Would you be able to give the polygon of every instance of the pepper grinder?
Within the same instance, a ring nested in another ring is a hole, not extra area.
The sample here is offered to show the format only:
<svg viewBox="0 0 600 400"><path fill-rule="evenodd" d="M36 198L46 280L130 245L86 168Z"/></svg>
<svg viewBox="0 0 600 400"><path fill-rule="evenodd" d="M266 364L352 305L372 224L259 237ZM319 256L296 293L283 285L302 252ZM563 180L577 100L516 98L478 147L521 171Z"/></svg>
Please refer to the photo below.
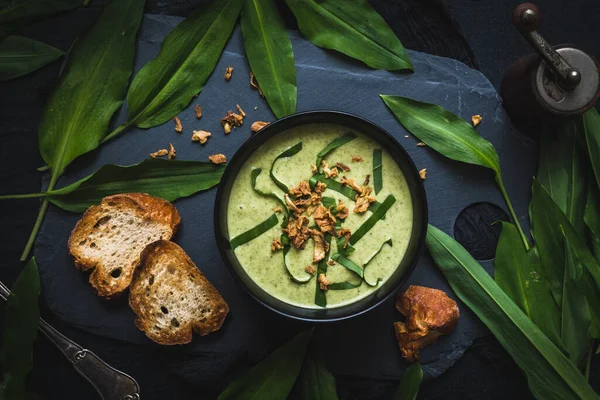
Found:
<svg viewBox="0 0 600 400"><path fill-rule="evenodd" d="M593 107L600 94L600 76L598 63L593 57L580 49L570 45L551 46L537 31L540 24L540 10L532 3L522 3L513 10L512 20L514 25L537 52L521 58L508 68L503 78L500 90L506 112L517 125L523 125L528 128L537 127L563 119L579 115Z"/></svg>

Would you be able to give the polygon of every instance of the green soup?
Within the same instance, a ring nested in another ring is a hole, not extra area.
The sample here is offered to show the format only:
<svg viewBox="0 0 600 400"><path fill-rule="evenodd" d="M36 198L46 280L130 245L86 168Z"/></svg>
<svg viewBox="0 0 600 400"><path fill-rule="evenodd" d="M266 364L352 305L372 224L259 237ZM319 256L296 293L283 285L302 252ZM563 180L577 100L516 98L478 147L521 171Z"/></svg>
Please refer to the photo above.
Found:
<svg viewBox="0 0 600 400"><path fill-rule="evenodd" d="M273 192L283 198L283 191L277 187L268 174L274 159L288 148L302 141L302 150L293 156L277 160L273 172L277 178L291 188L303 180L309 180L314 174L311 167L315 162L318 153L331 142L349 132L349 128L330 124L314 124L300 126L279 134L261 146L245 163L237 175L230 194L228 206L228 235L232 238L253 228L273 215L274 209L282 205L274 199L263 197L254 191L251 180L251 171L260 167L262 171L256 182L257 188L265 192ZM382 188L375 196L379 204L392 194L396 200L385 214L363 237L354 244L355 251L345 257L361 267L372 258L364 272L365 280L373 284L379 280L379 284L373 287L361 281L358 275L338 263L329 262L326 277L331 283L346 282L360 286L350 289L324 291L329 308L342 306L357 301L373 292L395 272L407 249L411 234L413 221L413 206L406 180L399 167L388 153L382 148ZM307 283L297 283L291 279L284 265L281 250L273 252L271 246L274 238L280 238L284 213L276 213L279 223L258 237L235 248L234 252L242 267L255 283L275 298L294 305L307 308L320 308L315 302L315 292L320 290L314 275ZM340 181L342 175L362 185L367 175L371 175L369 186L373 187L373 151L382 147L378 143L359 132L353 132L356 138L329 153L324 159L331 167L338 163L347 165L352 170L340 173L336 180ZM314 242L310 239L302 251L292 246L286 258L288 267L295 277L309 278L304 266L311 265L317 270L317 264L312 263ZM349 229L353 234L372 214L371 209L361 214L353 212L354 203L342 194L327 188L322 196L342 200L349 208L349 215L343 222L342 227ZM338 251L336 241L332 240L327 260ZM354 155L362 156L363 162L351 162ZM388 239L392 239L392 246L382 246Z"/></svg>

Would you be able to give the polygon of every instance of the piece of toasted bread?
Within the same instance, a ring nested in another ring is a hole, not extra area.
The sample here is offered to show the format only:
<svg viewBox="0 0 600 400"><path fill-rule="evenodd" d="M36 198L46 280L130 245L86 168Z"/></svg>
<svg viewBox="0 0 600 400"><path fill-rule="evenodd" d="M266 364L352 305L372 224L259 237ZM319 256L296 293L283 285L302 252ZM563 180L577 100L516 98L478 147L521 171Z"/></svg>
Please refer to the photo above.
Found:
<svg viewBox="0 0 600 400"><path fill-rule="evenodd" d="M76 267L84 271L92 270L89 281L99 296L111 298L125 291L129 286L135 269L139 263L142 250L149 244L160 239L170 239L175 232L180 222L180 215L173 205L165 200L140 193L129 193L105 197L99 206L91 206L77 223L71 234L68 245L70 254L74 257Z"/></svg>
<svg viewBox="0 0 600 400"><path fill-rule="evenodd" d="M220 294L199 270L181 247L170 241L161 240L151 244L144 249L139 268L135 271L129 294L129 304L137 316L135 323L150 339L160 344L172 345L189 343L192 339L192 330L203 336L220 329L229 310L228 306Z"/></svg>

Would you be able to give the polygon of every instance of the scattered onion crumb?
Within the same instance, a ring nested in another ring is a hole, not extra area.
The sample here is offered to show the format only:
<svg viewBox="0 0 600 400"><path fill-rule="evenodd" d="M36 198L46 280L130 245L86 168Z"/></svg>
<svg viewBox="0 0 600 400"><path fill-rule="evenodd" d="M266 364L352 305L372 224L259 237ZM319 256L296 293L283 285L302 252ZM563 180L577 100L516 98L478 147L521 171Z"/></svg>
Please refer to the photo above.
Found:
<svg viewBox="0 0 600 400"><path fill-rule="evenodd" d="M182 124L180 120L176 115L173 119L173 120L175 123L175 131L179 133L180 133L183 131L183 127Z"/></svg>
<svg viewBox="0 0 600 400"><path fill-rule="evenodd" d="M166 149L161 149L155 152L150 154L151 157L154 158L160 157L164 156L168 154L168 150Z"/></svg>
<svg viewBox="0 0 600 400"><path fill-rule="evenodd" d="M473 115L471 119L474 127L478 126L481 122L483 118L482 117L481 115Z"/></svg>
<svg viewBox="0 0 600 400"><path fill-rule="evenodd" d="M426 147L426 144L423 142L418 142L416 145L420 147Z"/></svg>
<svg viewBox="0 0 600 400"><path fill-rule="evenodd" d="M334 266L335 264L335 260L331 259L330 258L327 262L328 265L330 266Z"/></svg>
<svg viewBox="0 0 600 400"><path fill-rule="evenodd" d="M305 267L305 271L310 274L313 275L315 275L316 271L314 267L311 265L306 265Z"/></svg>
<svg viewBox="0 0 600 400"><path fill-rule="evenodd" d="M419 171L420 178L423 180L427 179L426 178L427 170L427 168L423 168L423 169Z"/></svg>
<svg viewBox="0 0 600 400"><path fill-rule="evenodd" d="M202 117L202 110L199 104L198 103L195 107L196 118L199 119L203 118Z"/></svg>
<svg viewBox="0 0 600 400"><path fill-rule="evenodd" d="M226 163L226 158L224 154L219 153L209 156L208 159L214 164L221 164Z"/></svg>
<svg viewBox="0 0 600 400"><path fill-rule="evenodd" d="M169 143L168 159L170 160L176 157L176 151L172 143Z"/></svg>
<svg viewBox="0 0 600 400"><path fill-rule="evenodd" d="M193 133L191 140L200 142L200 144L205 144L210 136L211 136L211 133L203 130L194 130Z"/></svg>
<svg viewBox="0 0 600 400"><path fill-rule="evenodd" d="M274 213L280 213L282 212L282 208L280 207L276 207L272 209Z"/></svg>
<svg viewBox="0 0 600 400"><path fill-rule="evenodd" d="M251 126L251 130L254 134L255 133L259 131L269 124L269 122L261 121L255 121Z"/></svg>
<svg viewBox="0 0 600 400"><path fill-rule="evenodd" d="M230 81L232 76L233 68L234 67L230 66L228 68L227 66L224 76L225 80L229 82Z"/></svg>
<svg viewBox="0 0 600 400"><path fill-rule="evenodd" d="M359 155L353 155L351 160L353 163L358 162L362 162L364 161L363 157L362 157Z"/></svg>

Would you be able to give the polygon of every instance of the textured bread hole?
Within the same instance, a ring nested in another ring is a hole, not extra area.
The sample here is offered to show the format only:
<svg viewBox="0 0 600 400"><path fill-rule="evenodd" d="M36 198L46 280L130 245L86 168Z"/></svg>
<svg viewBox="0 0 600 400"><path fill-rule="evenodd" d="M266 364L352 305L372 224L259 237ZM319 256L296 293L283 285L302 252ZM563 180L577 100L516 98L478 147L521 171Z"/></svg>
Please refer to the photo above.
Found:
<svg viewBox="0 0 600 400"><path fill-rule="evenodd" d="M90 248L96 248L97 246L95 242L93 242L90 244Z"/></svg>
<svg viewBox="0 0 600 400"><path fill-rule="evenodd" d="M96 229L106 223L111 219L111 216L109 214L108 216L104 216L98 220L95 224L93 228Z"/></svg>
<svg viewBox="0 0 600 400"><path fill-rule="evenodd" d="M83 246L87 241L87 239L85 239L79 242L79 246Z"/></svg>
<svg viewBox="0 0 600 400"><path fill-rule="evenodd" d="M171 321L171 325L177 328L181 325L180 324L179 321L175 318L174 317Z"/></svg>
<svg viewBox="0 0 600 400"><path fill-rule="evenodd" d="M163 314L168 314L169 312L167 308L163 306L161 306L161 310Z"/></svg>
<svg viewBox="0 0 600 400"><path fill-rule="evenodd" d="M168 265L167 270L170 274L175 274L176 270L176 269L173 265L169 264L171 265Z"/></svg>
<svg viewBox="0 0 600 400"><path fill-rule="evenodd" d="M112 202L108 202L107 205L113 207L117 204L116 203L111 201Z"/></svg>
<svg viewBox="0 0 600 400"><path fill-rule="evenodd" d="M117 269L113 269L110 274L112 278L119 278L117 277L121 276L122 270L121 268L115 268Z"/></svg>
<svg viewBox="0 0 600 400"><path fill-rule="evenodd" d="M154 283L155 278L154 275L151 275L149 279L148 278L148 282L149 286L153 285ZM149 292L149 287L148 290Z"/></svg>

